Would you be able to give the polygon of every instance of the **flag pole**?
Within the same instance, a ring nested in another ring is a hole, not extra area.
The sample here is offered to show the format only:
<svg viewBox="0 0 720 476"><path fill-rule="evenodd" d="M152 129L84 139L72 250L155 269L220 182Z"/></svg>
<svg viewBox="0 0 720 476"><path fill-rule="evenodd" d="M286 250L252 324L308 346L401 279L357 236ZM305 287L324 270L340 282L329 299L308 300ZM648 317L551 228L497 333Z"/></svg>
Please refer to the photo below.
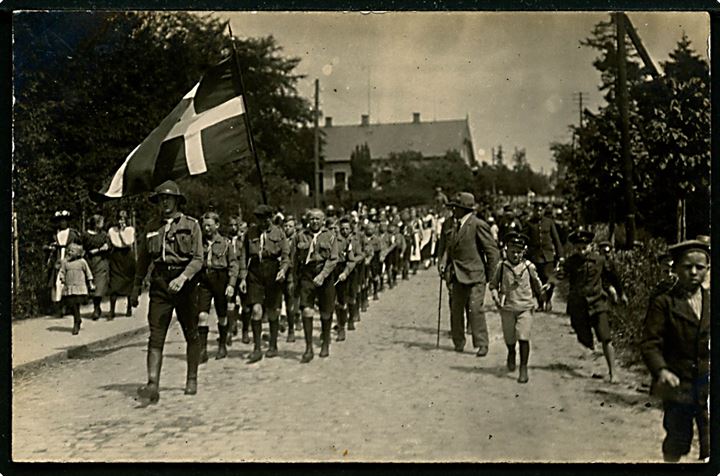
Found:
<svg viewBox="0 0 720 476"><path fill-rule="evenodd" d="M242 76L237 52L234 40L232 29L229 20L227 23L233 52L233 56L237 74L240 81L241 93L242 100L245 111L245 118L247 122L247 127L249 144L254 158L259 178L263 204L268 204L267 196L260 163L255 146L254 141L247 104L244 83Z"/></svg>

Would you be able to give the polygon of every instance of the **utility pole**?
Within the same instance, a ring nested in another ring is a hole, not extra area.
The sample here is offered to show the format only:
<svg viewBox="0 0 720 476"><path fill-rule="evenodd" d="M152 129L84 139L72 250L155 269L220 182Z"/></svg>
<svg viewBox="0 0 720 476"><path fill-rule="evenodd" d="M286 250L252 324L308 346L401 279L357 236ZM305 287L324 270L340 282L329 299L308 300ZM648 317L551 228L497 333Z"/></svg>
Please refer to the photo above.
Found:
<svg viewBox="0 0 720 476"><path fill-rule="evenodd" d="M583 98L588 96L588 92L578 92L573 94L573 100L578 104L579 120L579 125L582 129L583 125Z"/></svg>
<svg viewBox="0 0 720 476"><path fill-rule="evenodd" d="M636 224L635 220L636 214L633 186L633 162L630 153L628 92L627 87L626 54L625 40L626 30L625 15L617 11L614 16L617 40L617 91L616 98L620 119L621 149L623 165L624 187L626 206L626 248L633 248L636 235Z"/></svg>
<svg viewBox="0 0 720 476"><path fill-rule="evenodd" d="M315 173L314 200L314 204L315 208L319 208L320 204L320 184L321 176L319 158L320 153L319 130L319 80L315 79L315 100L314 123L314 169Z"/></svg>

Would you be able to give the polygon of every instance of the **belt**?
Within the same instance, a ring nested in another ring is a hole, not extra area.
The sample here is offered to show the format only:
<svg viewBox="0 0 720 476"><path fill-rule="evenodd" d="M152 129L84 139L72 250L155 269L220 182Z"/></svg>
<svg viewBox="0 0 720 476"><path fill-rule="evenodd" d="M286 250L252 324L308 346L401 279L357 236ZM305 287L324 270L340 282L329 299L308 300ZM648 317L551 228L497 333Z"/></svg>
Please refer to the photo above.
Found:
<svg viewBox="0 0 720 476"><path fill-rule="evenodd" d="M154 271L163 276L171 276L175 277L180 274L185 270L186 266L181 264L175 265L171 265L163 263L158 263L156 262L154 266Z"/></svg>

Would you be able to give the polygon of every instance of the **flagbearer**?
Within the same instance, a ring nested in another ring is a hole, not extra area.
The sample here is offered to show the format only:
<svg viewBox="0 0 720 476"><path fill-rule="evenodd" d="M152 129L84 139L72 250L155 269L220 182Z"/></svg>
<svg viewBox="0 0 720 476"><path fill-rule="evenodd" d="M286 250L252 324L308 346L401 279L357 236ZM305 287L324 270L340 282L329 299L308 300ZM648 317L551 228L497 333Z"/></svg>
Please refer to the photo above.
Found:
<svg viewBox="0 0 720 476"><path fill-rule="evenodd" d="M133 306L137 306L139 290L151 263L153 263L150 284L148 319L150 331L147 360L148 383L138 389L139 396L153 403L159 401L159 379L161 371L163 350L167 332L174 310L181 326L187 345L186 356L187 364L186 395L197 394L197 374L200 355L196 293L199 272L203 264L202 232L197 220L181 213L178 207L187 201L175 182L168 180L157 187L149 200L159 205L162 217L160 223L152 223L146 228L147 232L139 242L137 267L131 299Z"/></svg>
<svg viewBox="0 0 720 476"><path fill-rule="evenodd" d="M257 206L254 212L258 222L250 227L245 236L245 244L242 248L242 255L239 260L240 266L241 291L247 289L247 304L252 307L251 321L254 349L248 359L248 363L253 363L262 359L262 321L264 312L269 323L270 331L269 349L264 356L270 358L278 355L277 341L279 330L279 317L282 301L282 286L290 266L289 257L289 244L282 229L272 223L273 215L273 208L263 204Z"/></svg>
<svg viewBox="0 0 720 476"><path fill-rule="evenodd" d="M201 343L201 363L206 363L208 359L207 350L208 324L211 301L213 299L218 320L219 346L216 359L221 359L227 356L227 341L228 327L227 323L228 301L232 299L238 274L238 264L235 253L230 240L219 233L220 218L216 212L206 212L202 218L202 227L204 244L204 266L201 272L198 287L199 331Z"/></svg>
<svg viewBox="0 0 720 476"><path fill-rule="evenodd" d="M309 363L314 357L312 338L313 329L314 307L317 302L319 309L321 322L322 342L320 357L328 357L329 353L331 322L335 300L335 288L331 276L338 261L338 244L333 233L323 227L325 217L323 211L319 209L311 209L308 213L308 228L298 235L296 260L299 282L300 307L306 346L306 350L301 359L301 363Z"/></svg>

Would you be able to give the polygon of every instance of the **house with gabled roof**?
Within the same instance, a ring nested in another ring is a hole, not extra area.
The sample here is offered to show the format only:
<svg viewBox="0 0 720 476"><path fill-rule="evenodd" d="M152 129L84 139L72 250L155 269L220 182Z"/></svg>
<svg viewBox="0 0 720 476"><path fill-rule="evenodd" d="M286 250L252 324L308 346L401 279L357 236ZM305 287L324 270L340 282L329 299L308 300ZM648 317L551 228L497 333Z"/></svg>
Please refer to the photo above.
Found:
<svg viewBox="0 0 720 476"><path fill-rule="evenodd" d="M456 120L421 121L419 113L415 112L411 122L376 124L370 124L369 115L362 115L360 124L348 125L333 125L331 117L327 117L322 131L324 136L322 176L323 190L327 192L339 187L348 189L348 180L351 174L350 159L355 147L368 144L373 165L373 171L376 176L389 166L390 154L408 151L420 152L424 161L443 157L451 150L456 150L469 166L473 166L476 162L468 118Z"/></svg>

